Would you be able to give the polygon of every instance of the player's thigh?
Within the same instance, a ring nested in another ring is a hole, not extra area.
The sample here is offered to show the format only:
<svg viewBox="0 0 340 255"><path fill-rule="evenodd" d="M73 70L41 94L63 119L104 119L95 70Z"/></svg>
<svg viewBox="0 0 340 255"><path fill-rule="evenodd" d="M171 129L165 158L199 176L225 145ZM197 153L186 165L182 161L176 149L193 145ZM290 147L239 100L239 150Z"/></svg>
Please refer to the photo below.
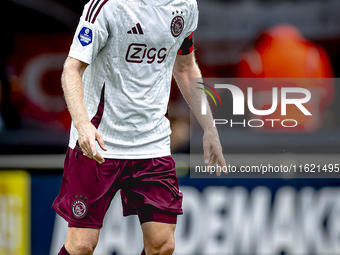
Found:
<svg viewBox="0 0 340 255"><path fill-rule="evenodd" d="M152 250L153 251L159 251L156 253L163 254L171 254L175 248L175 239L174 235L176 224L163 223L161 222L147 221L149 222L144 222L141 226L143 233L143 240L145 249L147 254L153 254Z"/></svg>
<svg viewBox="0 0 340 255"><path fill-rule="evenodd" d="M67 233L65 244L65 247L67 251L71 254L89 254L89 250L93 252L98 242L99 237L100 229L88 228L79 228L69 227Z"/></svg>

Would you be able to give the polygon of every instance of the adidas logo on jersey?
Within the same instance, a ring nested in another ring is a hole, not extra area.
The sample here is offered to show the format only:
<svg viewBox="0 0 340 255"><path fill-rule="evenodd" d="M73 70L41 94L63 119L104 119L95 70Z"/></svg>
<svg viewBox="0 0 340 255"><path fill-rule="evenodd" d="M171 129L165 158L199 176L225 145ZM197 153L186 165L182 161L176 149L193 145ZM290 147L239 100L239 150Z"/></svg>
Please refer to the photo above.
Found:
<svg viewBox="0 0 340 255"><path fill-rule="evenodd" d="M127 32L129 34L144 34L140 24L141 23L137 23L132 29Z"/></svg>

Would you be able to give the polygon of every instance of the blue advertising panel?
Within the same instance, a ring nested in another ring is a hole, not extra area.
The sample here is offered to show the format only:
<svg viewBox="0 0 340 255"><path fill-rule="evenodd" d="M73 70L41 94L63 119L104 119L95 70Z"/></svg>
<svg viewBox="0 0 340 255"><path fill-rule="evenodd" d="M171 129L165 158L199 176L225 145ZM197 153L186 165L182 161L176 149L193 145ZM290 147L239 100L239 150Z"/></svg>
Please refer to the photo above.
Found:
<svg viewBox="0 0 340 255"><path fill-rule="evenodd" d="M209 179L192 179L183 176L180 180L180 188L184 195L183 205L184 215L179 216L176 232L176 255L245 254L271 255L290 254L338 254L340 248L339 235L340 213L340 198L339 179ZM32 254L37 255L49 254L53 255L57 254L64 243L68 224L51 210L51 205L59 190L61 174L45 175L33 174L32 181ZM139 254L142 249L142 235L137 216L123 217L120 197L117 193L105 218L98 245L94 254L99 255L130 255Z"/></svg>

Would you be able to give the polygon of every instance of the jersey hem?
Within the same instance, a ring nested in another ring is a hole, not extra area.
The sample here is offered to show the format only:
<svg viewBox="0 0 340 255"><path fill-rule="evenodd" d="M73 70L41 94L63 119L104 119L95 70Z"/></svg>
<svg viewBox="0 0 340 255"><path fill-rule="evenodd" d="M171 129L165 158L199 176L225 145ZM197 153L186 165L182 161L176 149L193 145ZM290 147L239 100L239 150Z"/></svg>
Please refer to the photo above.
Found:
<svg viewBox="0 0 340 255"><path fill-rule="evenodd" d="M104 158L111 159L125 159L123 160L129 159L133 159L131 160L138 159L145 159L158 158L162 157L169 156L171 155L171 151L169 148L168 150L159 152L157 153L139 154L122 154L108 153L104 151L99 151L99 152ZM70 142L68 146L72 149L75 149L76 145L71 142Z"/></svg>
<svg viewBox="0 0 340 255"><path fill-rule="evenodd" d="M140 154L112 154L100 153L104 158L115 159L145 159L158 158L162 157L169 156L171 155L171 151L169 149L168 151L159 153Z"/></svg>

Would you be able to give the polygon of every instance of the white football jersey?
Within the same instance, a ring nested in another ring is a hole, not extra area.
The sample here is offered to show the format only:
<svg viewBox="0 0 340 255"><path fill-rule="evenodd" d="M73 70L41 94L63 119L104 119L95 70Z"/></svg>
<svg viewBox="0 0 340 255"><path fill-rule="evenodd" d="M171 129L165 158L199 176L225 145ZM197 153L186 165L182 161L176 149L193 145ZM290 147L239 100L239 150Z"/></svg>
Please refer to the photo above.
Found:
<svg viewBox="0 0 340 255"><path fill-rule="evenodd" d="M102 136L108 150L103 152L97 144L97 151L105 158L131 159L152 158L170 155L170 123L166 116L170 90L173 66L178 52L185 38L189 37L196 28L198 20L198 9L196 0L91 0L85 7L73 40L69 56L89 64L83 75L84 99L88 115ZM73 148L77 145L78 133L72 122L69 146Z"/></svg>

